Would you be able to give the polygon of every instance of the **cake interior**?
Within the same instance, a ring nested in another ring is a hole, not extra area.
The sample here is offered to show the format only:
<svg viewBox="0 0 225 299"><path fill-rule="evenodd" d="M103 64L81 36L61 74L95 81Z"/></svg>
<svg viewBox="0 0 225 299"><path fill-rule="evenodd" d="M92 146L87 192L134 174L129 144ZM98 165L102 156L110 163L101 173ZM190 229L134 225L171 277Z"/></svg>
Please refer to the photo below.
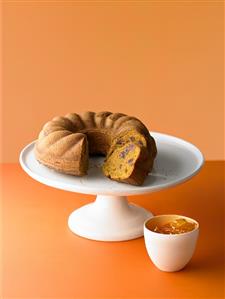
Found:
<svg viewBox="0 0 225 299"><path fill-rule="evenodd" d="M116 180L123 180L129 178L133 171L135 163L139 157L140 153L141 150L139 146L138 146L133 143L128 143L120 147L115 148L111 155L107 157L107 158L103 165L103 171L106 176Z"/></svg>
<svg viewBox="0 0 225 299"><path fill-rule="evenodd" d="M130 177L134 169L135 164L140 156L141 148L147 147L146 138L136 130L132 129L129 131L120 132L117 137L111 138L110 134L104 132L92 130L88 132L83 132L87 135L89 153L90 155L101 154L107 157L106 158L103 164L102 169L103 173L108 177L117 180L122 180L126 179ZM88 163L86 163L86 170L87 172ZM86 158L87 160L89 156L85 154Z"/></svg>

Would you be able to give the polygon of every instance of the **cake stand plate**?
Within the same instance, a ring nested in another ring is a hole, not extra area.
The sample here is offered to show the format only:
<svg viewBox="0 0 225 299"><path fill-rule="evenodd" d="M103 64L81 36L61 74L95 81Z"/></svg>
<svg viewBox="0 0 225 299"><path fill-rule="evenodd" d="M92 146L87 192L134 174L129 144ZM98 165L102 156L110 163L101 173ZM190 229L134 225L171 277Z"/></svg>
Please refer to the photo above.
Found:
<svg viewBox="0 0 225 299"><path fill-rule="evenodd" d="M135 195L144 194L160 190L177 185L189 179L197 173L205 162L202 153L192 144L181 139L164 134L151 132L156 142L158 151L153 170L146 179L142 186L134 186L113 181L107 178L102 174L101 165L104 159L103 157L91 157L88 175L83 177L77 177L70 175L59 173L42 165L35 159L34 152L34 147L35 141L26 146L22 151L20 155L20 163L25 172L34 179L46 185L68 191L86 194L93 194L97 196L95 201L76 210L69 216L68 225L71 231L83 237L95 240L104 241L119 241L128 240L143 236L143 224L146 219L151 217L152 213L136 205L129 203L127 199L127 195Z"/></svg>

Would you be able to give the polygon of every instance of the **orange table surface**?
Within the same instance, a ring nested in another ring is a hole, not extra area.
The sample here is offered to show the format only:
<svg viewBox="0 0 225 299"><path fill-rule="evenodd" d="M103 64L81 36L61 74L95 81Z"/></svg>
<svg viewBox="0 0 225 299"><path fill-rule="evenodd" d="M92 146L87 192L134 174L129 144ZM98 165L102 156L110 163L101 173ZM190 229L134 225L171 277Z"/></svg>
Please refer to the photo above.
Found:
<svg viewBox="0 0 225 299"><path fill-rule="evenodd" d="M151 262L145 249L143 238L122 242L100 242L88 240L77 236L68 229L67 220L70 213L75 209L94 200L94 196L78 194L50 188L35 181L22 171L18 164L2 164L2 189L3 259L2 298L86 298L224 298L223 288L224 282L224 188L224 162L207 162L199 174L188 182L173 188L156 193L140 196L132 196L130 200L150 210L155 214L177 213L195 218L200 224L200 235L195 254L191 262L184 270L174 273L167 273L159 271Z"/></svg>

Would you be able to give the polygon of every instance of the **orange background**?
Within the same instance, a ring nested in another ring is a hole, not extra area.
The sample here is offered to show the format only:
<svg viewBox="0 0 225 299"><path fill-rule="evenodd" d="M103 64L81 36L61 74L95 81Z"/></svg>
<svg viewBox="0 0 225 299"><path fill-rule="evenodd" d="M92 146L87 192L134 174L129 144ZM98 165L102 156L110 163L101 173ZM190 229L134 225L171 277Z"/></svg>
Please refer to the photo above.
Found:
<svg viewBox="0 0 225 299"><path fill-rule="evenodd" d="M22 147L36 138L41 126L53 116L88 110L99 111L104 110L119 111L139 117L152 130L176 135L195 143L209 160L223 159L223 2L211 1L92 1L5 1L2 5L3 92L1 113L3 162L18 162L18 156ZM182 272L168 274L158 271L152 264L146 253L143 238L119 243L90 241L72 234L67 225L68 216L75 209L94 200L94 196L82 195L49 188L33 180L15 163L2 164L0 168L2 193L1 204L2 245L1 282L0 298L64 298L165 298L169 299L194 298L224 298L224 162L208 161L201 172L188 182L171 189L144 196L133 196L128 199L157 214L176 213L194 218L200 222L200 237L193 260Z"/></svg>
<svg viewBox="0 0 225 299"><path fill-rule="evenodd" d="M136 299L192 299L224 299L224 167L224 162L211 161L206 163L201 172L189 182L167 190L146 195L129 197L129 200L157 214L175 213L192 217L200 222L200 234L195 253L191 262L184 270L176 273L165 273L156 269L148 257L143 238L122 242L101 242L91 241L77 236L70 231L67 225L67 219L72 211L94 200L94 196L83 195L50 188L33 180L16 164L5 164L2 169L4 194L3 205L4 209L2 214L3 232L3 289L2 298L39 299L43 298L60 299L82 299L86 298L111 299L131 298Z"/></svg>
<svg viewBox="0 0 225 299"><path fill-rule="evenodd" d="M3 162L17 162L20 149L29 142L35 139L43 124L55 115L63 115L69 112L81 112L87 110L99 111L104 110L118 111L139 117L150 129L176 135L195 143L203 152L207 159L223 159L223 2L211 1L154 1L23 1L3 1L3 111L2 115L3 135Z"/></svg>

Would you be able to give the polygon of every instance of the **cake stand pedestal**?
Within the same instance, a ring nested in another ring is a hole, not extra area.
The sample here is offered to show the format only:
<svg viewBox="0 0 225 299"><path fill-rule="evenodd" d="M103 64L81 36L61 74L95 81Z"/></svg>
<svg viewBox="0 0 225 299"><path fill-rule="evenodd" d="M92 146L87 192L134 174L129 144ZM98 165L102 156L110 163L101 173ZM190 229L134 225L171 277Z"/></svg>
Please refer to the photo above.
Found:
<svg viewBox="0 0 225 299"><path fill-rule="evenodd" d="M91 239L109 241L116 241L132 239L143 235L143 224L148 217L149 219L152 214L146 210L133 204L129 203L125 196L118 196L98 195L95 202L84 206L74 211L69 217L68 223L70 230L81 236Z"/></svg>
<svg viewBox="0 0 225 299"><path fill-rule="evenodd" d="M68 191L86 194L92 194L97 195L96 200L92 203L86 205L72 212L68 219L68 225L71 231L78 235L89 239L101 241L121 241L133 239L143 236L143 224L145 220L151 217L152 213L136 205L129 203L126 196L133 195L144 194L160 190L177 185L193 177L200 169L205 161L199 149L192 144L181 139L171 136L159 133L151 133L155 140L157 145L158 152L152 173L148 176L142 186L134 186L113 181L107 178L102 174L101 165L103 161L103 157L91 157L89 171L88 175L83 177L77 177L56 172L38 163L34 155L34 141L23 149L20 155L20 163L25 172L34 179L49 186Z"/></svg>

